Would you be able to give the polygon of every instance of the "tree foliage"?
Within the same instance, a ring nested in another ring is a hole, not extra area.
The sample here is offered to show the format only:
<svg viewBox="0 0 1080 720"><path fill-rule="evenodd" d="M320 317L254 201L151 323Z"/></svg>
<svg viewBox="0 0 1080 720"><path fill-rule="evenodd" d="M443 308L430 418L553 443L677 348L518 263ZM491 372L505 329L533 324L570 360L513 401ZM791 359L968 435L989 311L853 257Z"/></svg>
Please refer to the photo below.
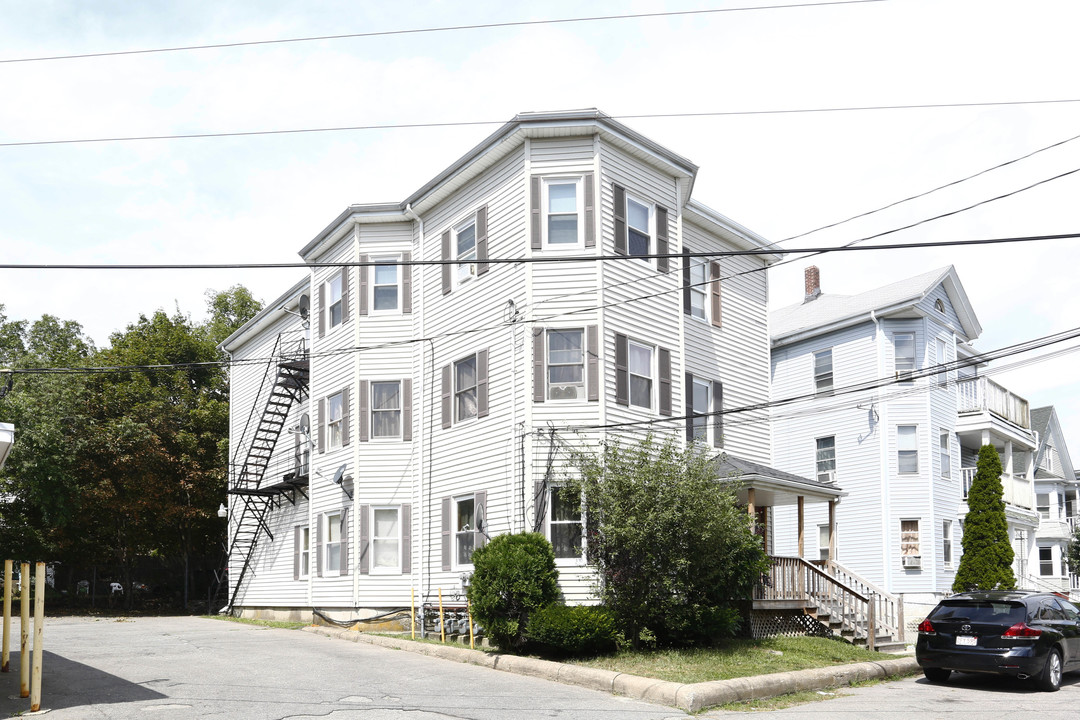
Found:
<svg viewBox="0 0 1080 720"><path fill-rule="evenodd" d="M582 492L586 510L586 540L590 562L599 570L598 592L604 604L621 620L628 641L638 647L644 634L670 644L702 643L735 629L737 607L750 597L755 583L767 569L767 557L735 495L736 483L718 480L713 462L702 447L685 447L671 439L659 445L650 437L642 443L624 446L616 442L606 444L599 453L581 452L575 455L575 473L567 478L567 485Z"/></svg>
<svg viewBox="0 0 1080 720"><path fill-rule="evenodd" d="M980 448L976 472L968 494L968 511L963 525L962 554L953 585L953 591L960 592L974 590L1014 589L1017 583L1012 570L1014 555L1009 539L1001 479L1002 465L997 452L992 445L985 445Z"/></svg>

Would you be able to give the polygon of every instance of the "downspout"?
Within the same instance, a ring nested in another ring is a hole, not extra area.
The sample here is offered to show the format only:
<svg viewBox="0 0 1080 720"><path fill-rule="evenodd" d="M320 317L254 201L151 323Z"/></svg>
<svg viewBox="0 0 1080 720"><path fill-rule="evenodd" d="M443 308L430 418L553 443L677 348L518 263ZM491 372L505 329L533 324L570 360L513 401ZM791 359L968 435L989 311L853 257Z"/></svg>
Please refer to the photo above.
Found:
<svg viewBox="0 0 1080 720"><path fill-rule="evenodd" d="M889 529L891 522L888 443L888 415L886 406L880 402L881 398L880 389L875 389L875 403L880 409L876 430L882 427L886 428L880 434L880 460L879 465L882 469L882 484L881 488L882 506L882 557L884 561L883 584L888 591L896 594L892 583L893 571L892 563L893 555L889 537ZM882 379L884 372L884 360L881 348L882 331L880 320L872 309L869 316L875 326L875 352L877 360L877 377Z"/></svg>
<svg viewBox="0 0 1080 720"><path fill-rule="evenodd" d="M416 536L418 540L418 563L410 581L411 587L416 587L418 579L421 586L420 596L421 636L425 636L422 608L428 593L425 570L427 554L425 543L426 537L425 521L426 517L424 482L427 468L428 455L425 451L425 442L427 438L425 416L429 408L425 407L426 389L425 383L427 376L424 370L424 350L421 345L420 354L420 371L417 375L417 388L413 396L419 398L419 412L414 413L419 419L418 433L419 463L419 483L411 483L411 497L413 506L417 508L419 527ZM424 240L424 221L413 209L410 202L405 208L405 215L416 221L418 242L414 256L421 259ZM426 285L422 270L419 274L420 300L415 308L419 313L419 338L425 337L425 309L424 296ZM414 276L413 287L418 284Z"/></svg>

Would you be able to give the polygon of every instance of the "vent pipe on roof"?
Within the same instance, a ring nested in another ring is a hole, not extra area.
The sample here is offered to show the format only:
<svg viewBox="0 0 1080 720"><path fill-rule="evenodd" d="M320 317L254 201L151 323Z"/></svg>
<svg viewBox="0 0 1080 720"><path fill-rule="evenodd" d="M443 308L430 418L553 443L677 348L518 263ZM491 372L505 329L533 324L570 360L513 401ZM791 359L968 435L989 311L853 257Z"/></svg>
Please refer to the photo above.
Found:
<svg viewBox="0 0 1080 720"><path fill-rule="evenodd" d="M820 275L818 267L814 266L810 266L805 269L804 274L805 292L804 303L815 299L821 294L820 283Z"/></svg>

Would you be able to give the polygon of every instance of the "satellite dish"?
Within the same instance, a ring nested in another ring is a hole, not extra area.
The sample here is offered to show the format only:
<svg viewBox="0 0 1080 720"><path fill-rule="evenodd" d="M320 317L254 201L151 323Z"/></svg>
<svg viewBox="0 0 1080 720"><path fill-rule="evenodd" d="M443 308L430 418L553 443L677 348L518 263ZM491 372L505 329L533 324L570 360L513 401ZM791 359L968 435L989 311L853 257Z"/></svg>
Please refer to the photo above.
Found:
<svg viewBox="0 0 1080 720"><path fill-rule="evenodd" d="M310 419L308 413L303 413L300 418L299 423L299 428L300 432L306 435L310 432Z"/></svg>
<svg viewBox="0 0 1080 720"><path fill-rule="evenodd" d="M345 470L347 465L343 464L336 470L332 483L340 485L343 483Z"/></svg>
<svg viewBox="0 0 1080 720"><path fill-rule="evenodd" d="M299 297L298 304L298 310L302 319L306 319L309 317L310 305L310 299L307 294L303 294Z"/></svg>

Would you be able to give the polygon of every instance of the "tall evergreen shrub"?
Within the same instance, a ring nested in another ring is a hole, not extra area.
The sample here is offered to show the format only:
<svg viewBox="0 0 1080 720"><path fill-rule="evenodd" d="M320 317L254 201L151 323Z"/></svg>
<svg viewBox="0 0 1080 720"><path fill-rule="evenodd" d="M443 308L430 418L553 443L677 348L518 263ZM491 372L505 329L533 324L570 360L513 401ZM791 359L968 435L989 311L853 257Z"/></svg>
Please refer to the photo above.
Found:
<svg viewBox="0 0 1080 720"><path fill-rule="evenodd" d="M984 445L980 449L976 473L968 494L968 509L963 528L962 548L963 552L953 585L953 591L960 592L974 590L1013 589L1017 586L1012 567L1014 556L1008 532L1001 480L1002 464L993 445Z"/></svg>

